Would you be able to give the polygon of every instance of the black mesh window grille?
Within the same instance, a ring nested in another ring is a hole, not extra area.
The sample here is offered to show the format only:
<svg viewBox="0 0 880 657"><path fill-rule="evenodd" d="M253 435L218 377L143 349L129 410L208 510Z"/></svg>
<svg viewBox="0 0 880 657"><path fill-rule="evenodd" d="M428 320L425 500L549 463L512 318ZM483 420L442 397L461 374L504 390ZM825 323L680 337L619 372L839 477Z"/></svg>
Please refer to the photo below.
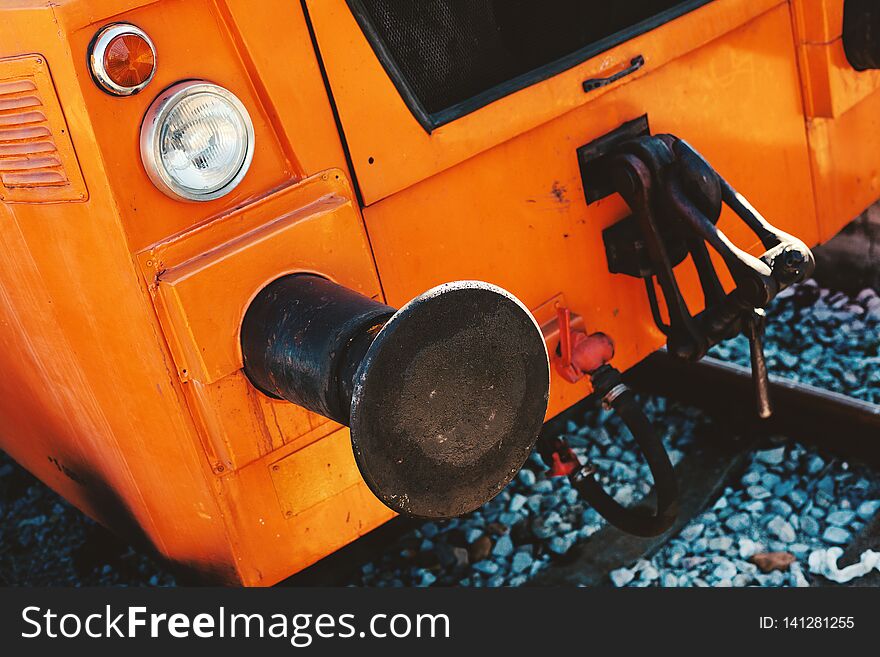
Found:
<svg viewBox="0 0 880 657"><path fill-rule="evenodd" d="M347 0L377 54L412 110L428 130L519 89L551 76L615 45L710 1L703 0Z"/></svg>

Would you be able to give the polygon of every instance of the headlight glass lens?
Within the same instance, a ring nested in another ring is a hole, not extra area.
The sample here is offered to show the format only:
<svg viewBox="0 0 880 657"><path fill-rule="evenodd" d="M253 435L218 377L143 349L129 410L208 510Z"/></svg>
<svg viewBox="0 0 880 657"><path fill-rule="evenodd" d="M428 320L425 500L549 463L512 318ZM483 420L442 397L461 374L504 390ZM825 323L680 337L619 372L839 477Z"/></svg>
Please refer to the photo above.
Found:
<svg viewBox="0 0 880 657"><path fill-rule="evenodd" d="M182 187L198 194L214 192L228 184L238 171L243 163L248 141L244 121L235 108L223 99L210 93L199 93L182 100L170 111L162 126L160 134L160 155L162 163L170 177Z"/></svg>
<svg viewBox="0 0 880 657"><path fill-rule="evenodd" d="M238 184L249 166L253 151L253 127L244 107L231 93L217 86L203 83L188 86L184 83L168 97L156 99L163 104L155 113L152 126L145 126L149 133L142 141L142 153L147 171L164 192L190 200L209 200L226 194Z"/></svg>

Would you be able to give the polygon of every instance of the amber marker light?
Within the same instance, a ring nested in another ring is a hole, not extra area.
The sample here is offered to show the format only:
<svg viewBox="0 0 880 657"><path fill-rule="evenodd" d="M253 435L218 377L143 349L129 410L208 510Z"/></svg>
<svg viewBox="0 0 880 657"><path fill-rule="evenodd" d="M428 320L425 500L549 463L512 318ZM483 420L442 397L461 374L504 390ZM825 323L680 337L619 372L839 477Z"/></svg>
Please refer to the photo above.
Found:
<svg viewBox="0 0 880 657"><path fill-rule="evenodd" d="M116 23L103 27L95 36L90 47L89 58L90 70L97 85L109 94L120 96L133 95L143 89L152 79L156 69L156 51L152 42L143 30L131 24Z"/></svg>

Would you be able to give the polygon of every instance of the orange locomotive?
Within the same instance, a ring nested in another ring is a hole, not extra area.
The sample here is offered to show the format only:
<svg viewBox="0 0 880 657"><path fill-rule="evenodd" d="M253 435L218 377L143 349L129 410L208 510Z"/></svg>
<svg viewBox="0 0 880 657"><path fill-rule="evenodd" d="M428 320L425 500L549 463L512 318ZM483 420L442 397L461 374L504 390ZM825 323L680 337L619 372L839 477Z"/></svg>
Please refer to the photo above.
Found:
<svg viewBox="0 0 880 657"><path fill-rule="evenodd" d="M0 236L2 241L0 447L90 516L209 580L260 586L277 582L387 521L396 511L439 518L467 511L498 492L527 457L541 423L591 393L580 330L614 336L617 368L630 367L665 342L694 358L735 329L750 329L739 311L761 305L785 284L783 264L802 279L810 265L806 248L828 238L880 196L880 75L872 3L853 0L649 0L620 3L520 0L265 0L9 0L0 6ZM697 194L671 210L651 196L662 187ZM755 279L768 284L759 303L741 292ZM706 331L706 317L723 306L724 330ZM763 223L725 178L770 220ZM658 308L655 280L660 284L666 308Z"/></svg>

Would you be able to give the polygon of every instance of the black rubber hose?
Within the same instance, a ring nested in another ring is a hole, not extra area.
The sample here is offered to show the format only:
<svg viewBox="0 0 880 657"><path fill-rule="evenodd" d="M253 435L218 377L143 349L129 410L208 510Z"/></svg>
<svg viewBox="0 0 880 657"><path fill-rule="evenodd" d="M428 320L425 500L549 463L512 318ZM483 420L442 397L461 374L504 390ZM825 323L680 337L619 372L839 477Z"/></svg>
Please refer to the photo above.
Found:
<svg viewBox="0 0 880 657"><path fill-rule="evenodd" d="M652 472L656 497L656 511L646 507L624 507L610 496L596 477L596 471L588 465L580 468L570 475L571 484L588 503L611 524L628 533L644 537L656 536L666 531L674 524L678 511L678 487L673 468L665 448L636 400L633 392L627 389L611 400L610 406L621 418L633 436ZM595 391L603 398L616 387L622 384L620 372L606 364L591 374Z"/></svg>

